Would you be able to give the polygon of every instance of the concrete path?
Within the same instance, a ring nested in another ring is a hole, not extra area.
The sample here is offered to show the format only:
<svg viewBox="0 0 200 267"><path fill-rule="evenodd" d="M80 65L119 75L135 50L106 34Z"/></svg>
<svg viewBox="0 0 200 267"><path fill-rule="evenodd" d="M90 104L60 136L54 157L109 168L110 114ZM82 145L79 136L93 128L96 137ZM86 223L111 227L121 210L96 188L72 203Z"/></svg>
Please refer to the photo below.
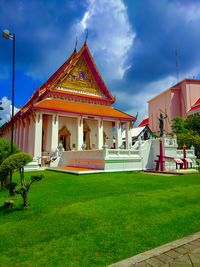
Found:
<svg viewBox="0 0 200 267"><path fill-rule="evenodd" d="M122 261L110 265L107 267L155 267L159 266L168 267L192 267L190 266L196 267L200 267L200 231L198 233L166 244L162 246L156 248L137 255Z"/></svg>

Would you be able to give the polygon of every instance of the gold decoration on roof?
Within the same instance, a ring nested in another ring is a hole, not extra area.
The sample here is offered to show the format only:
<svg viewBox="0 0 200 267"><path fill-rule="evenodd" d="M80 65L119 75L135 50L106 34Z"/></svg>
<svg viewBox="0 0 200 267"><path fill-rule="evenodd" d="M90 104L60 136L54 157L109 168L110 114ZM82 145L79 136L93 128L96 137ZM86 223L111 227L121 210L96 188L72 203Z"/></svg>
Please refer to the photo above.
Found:
<svg viewBox="0 0 200 267"><path fill-rule="evenodd" d="M87 65L87 64L84 59L82 55L72 69L67 75L67 78L66 76L55 86L59 87L73 89L96 94L101 95L101 96L104 95L104 92L99 88L94 79L92 74Z"/></svg>

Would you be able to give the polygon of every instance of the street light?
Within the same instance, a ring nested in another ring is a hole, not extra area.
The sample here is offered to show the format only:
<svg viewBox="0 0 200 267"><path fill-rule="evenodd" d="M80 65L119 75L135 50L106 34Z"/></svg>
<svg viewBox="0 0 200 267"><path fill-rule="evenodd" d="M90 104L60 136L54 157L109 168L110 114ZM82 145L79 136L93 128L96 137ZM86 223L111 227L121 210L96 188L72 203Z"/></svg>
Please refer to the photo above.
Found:
<svg viewBox="0 0 200 267"><path fill-rule="evenodd" d="M14 113L14 89L15 73L15 36L14 32L12 35L7 29L5 30L3 30L3 37L7 39L8 40L13 40L13 71L12 88L12 108L11 125L11 156L13 153L13 138L14 134L13 136L14 130L14 119L13 121Z"/></svg>

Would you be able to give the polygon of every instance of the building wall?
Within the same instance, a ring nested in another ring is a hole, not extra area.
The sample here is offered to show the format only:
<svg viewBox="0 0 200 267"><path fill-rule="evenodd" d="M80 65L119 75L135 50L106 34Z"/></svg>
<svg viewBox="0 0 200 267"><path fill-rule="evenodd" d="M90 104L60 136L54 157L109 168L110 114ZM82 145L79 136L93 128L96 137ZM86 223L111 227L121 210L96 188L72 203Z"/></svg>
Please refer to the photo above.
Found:
<svg viewBox="0 0 200 267"><path fill-rule="evenodd" d="M186 80L178 84L154 98L148 102L149 122L149 127L155 134L159 135L159 123L158 119L160 115L160 110L166 113L168 117L164 122L164 133L166 134L171 132L171 127L172 123L171 120L175 117L179 116L186 120L187 116L187 112L191 107L198 99L200 95L200 80Z"/></svg>
<svg viewBox="0 0 200 267"><path fill-rule="evenodd" d="M70 139L70 145L71 149L73 148L73 144L78 145L76 144L77 140L77 120L76 118L72 118L62 117L60 115L59 120L58 127L58 131L62 129L64 126L68 129L71 134Z"/></svg>
<svg viewBox="0 0 200 267"><path fill-rule="evenodd" d="M187 83L186 86L186 96L187 94L186 103L186 108L185 115L187 118L187 114L186 114L190 109L193 104L199 99L200 95L200 83Z"/></svg>
<svg viewBox="0 0 200 267"><path fill-rule="evenodd" d="M28 153L31 154L33 156L34 156L35 140L35 121L34 123L33 118L30 118L29 133L29 140L28 144L29 142Z"/></svg>
<svg viewBox="0 0 200 267"><path fill-rule="evenodd" d="M158 97L150 101L148 106L149 120L149 127L153 133L159 135L159 119L161 111L165 112L169 118L170 120L172 116L171 113L171 94L170 90L169 90L162 94ZM164 121L164 125L165 133L166 133L170 132L171 128L167 118Z"/></svg>
<svg viewBox="0 0 200 267"><path fill-rule="evenodd" d="M112 122L103 122L103 130L105 133L107 137L106 144L108 145L108 149L109 148L113 147L113 129Z"/></svg>
<svg viewBox="0 0 200 267"><path fill-rule="evenodd" d="M98 123L97 125L98 121L96 120L86 120L86 122L88 126L90 129L90 143L91 149L97 149L98 139L97 141L98 136L97 138L98 134L97 136L98 132Z"/></svg>
<svg viewBox="0 0 200 267"><path fill-rule="evenodd" d="M43 137L43 141L42 148L43 152L46 152L51 153L51 145L52 129L52 116L43 116L43 135L42 133Z"/></svg>

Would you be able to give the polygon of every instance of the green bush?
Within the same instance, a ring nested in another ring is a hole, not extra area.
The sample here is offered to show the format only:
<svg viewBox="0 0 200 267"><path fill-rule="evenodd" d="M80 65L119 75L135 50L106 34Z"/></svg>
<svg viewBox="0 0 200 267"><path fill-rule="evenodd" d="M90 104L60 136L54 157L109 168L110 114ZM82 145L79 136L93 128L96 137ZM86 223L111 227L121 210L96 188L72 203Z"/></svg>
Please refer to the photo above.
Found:
<svg viewBox="0 0 200 267"><path fill-rule="evenodd" d="M4 160L8 157L10 156L11 152L11 142L6 140L2 138L0 138L0 166ZM21 152L20 151L20 150L18 146L14 143L13 144L13 154Z"/></svg>
<svg viewBox="0 0 200 267"><path fill-rule="evenodd" d="M9 184L8 187L11 191L11 189L16 193L21 195L23 199L24 203L24 207L27 208L28 206L28 192L33 182L39 181L44 177L42 174L31 176L31 180L28 184L25 180L24 173L24 166L26 165L33 160L32 156L26 153L20 153L14 154L10 156L5 160L3 162L1 166L1 169L2 173L8 173L16 169L19 171L21 180L21 186L17 187L14 191L16 184L12 183Z"/></svg>

